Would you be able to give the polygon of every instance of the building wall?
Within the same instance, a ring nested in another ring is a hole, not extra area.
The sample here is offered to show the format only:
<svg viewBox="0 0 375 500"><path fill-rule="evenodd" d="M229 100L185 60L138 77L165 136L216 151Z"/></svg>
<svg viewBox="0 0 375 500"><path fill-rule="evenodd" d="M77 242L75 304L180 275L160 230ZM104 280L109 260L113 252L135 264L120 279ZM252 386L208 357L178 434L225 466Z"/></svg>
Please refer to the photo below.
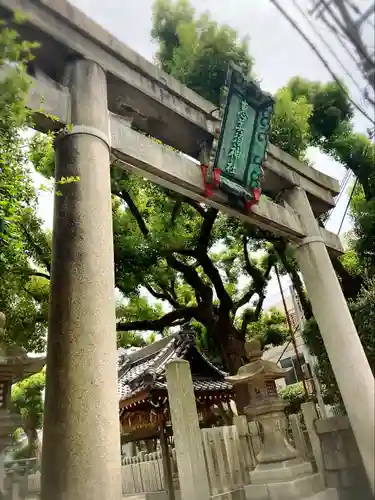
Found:
<svg viewBox="0 0 375 500"><path fill-rule="evenodd" d="M263 356L263 359L272 361L279 364L287 364L287 360L294 359L292 363L293 367L292 373L288 377L289 380L283 379L276 381L277 387L281 388L302 379L298 374L298 365L295 359L296 355L293 343L289 341L282 345L283 346L272 347L266 350ZM295 334L295 338L298 352L301 357L301 361L309 362L308 361L310 357L309 353L297 328L298 324L297 316L291 295L287 295L285 298L289 316L293 330L296 330ZM272 309L276 309L285 314L284 303L280 300L280 301L271 306L268 310Z"/></svg>

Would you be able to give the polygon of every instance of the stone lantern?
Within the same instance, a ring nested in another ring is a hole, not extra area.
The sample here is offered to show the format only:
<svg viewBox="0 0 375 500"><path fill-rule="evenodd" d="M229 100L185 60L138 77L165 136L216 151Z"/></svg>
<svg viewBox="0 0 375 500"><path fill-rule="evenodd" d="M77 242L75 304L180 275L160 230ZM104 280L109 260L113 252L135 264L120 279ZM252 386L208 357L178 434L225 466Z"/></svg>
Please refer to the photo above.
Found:
<svg viewBox="0 0 375 500"><path fill-rule="evenodd" d="M4 343L4 329L6 321L5 313L0 312L0 499L3 493L4 473L4 449L12 443L12 434L17 428L21 426L21 420L19 416L12 412L11 401L11 388L14 383L40 371L45 363L45 357L29 357L24 349L16 346L9 346Z"/></svg>
<svg viewBox="0 0 375 500"><path fill-rule="evenodd" d="M247 416L259 422L263 429L263 441L261 450L257 457L258 464L251 474L251 484L245 487L246 497L255 500L296 500L318 498L322 500L337 499L337 492L325 489L324 479L321 474L314 474L311 463L303 460L287 438L286 427L286 419L284 411L286 405L277 394L275 381L285 376L289 369L280 368L276 363L262 359L262 351L260 342L252 339L246 346L246 351L249 363L241 367L236 375L225 377L232 385L247 384L250 396L250 404L245 409ZM322 496L315 497L317 493Z"/></svg>
<svg viewBox="0 0 375 500"><path fill-rule="evenodd" d="M241 384L248 384L250 400L250 405L245 408L246 415L253 419L257 420L262 426L264 435L263 445L261 450L257 457L257 461L261 464L291 460L296 458L298 454L288 441L285 432L285 417L284 410L287 405L278 395L275 382L277 379L284 378L290 369L281 368L275 363L271 361L262 360L262 351L260 341L253 339L245 345L247 355L249 363L239 368L237 375L229 376L225 379L234 385Z"/></svg>

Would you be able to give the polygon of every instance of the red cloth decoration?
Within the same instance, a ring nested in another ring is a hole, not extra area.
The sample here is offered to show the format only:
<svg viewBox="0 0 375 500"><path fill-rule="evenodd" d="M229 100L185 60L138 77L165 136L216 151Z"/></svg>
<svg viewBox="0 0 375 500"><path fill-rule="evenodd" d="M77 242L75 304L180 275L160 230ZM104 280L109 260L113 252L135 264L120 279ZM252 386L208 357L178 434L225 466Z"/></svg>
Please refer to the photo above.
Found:
<svg viewBox="0 0 375 500"><path fill-rule="evenodd" d="M245 209L246 211L250 210L252 206L259 203L259 201L261 194L261 189L259 188L254 188L253 191L253 199L250 201L245 202Z"/></svg>
<svg viewBox="0 0 375 500"><path fill-rule="evenodd" d="M208 184L207 180L207 176L208 166L204 165L201 165L201 169L202 173L204 188L204 196L205 196L209 198L213 195L213 190L219 186L220 182L220 177L221 173L220 169L216 168L213 169L213 182Z"/></svg>

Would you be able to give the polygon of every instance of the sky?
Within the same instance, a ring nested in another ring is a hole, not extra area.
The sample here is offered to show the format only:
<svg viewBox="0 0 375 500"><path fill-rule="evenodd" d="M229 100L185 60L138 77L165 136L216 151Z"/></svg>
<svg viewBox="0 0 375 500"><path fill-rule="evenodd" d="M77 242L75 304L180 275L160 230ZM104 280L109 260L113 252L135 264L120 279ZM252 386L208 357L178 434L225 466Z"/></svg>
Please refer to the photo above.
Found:
<svg viewBox="0 0 375 500"><path fill-rule="evenodd" d="M297 75L308 79L322 82L331 80L330 74L318 58L300 36L288 23L269 0L231 0L190 0L199 13L209 11L213 19L222 24L227 24L238 31L240 37L248 37L250 50L255 62L255 73L265 91L274 92L287 83L289 79ZM105 0L69 0L75 5L119 39L150 61L154 61L155 47L151 40L152 10L153 0ZM365 105L357 86L352 82L351 77L363 87L364 84L353 61L336 41L327 28L318 22L314 24L338 55L341 63L347 70L349 76L345 75L342 68L319 40L305 19L298 11L293 0L280 0L280 3L314 41L329 62L332 69L344 79L352 99L363 106ZM317 169L341 181L345 174L345 169L336 162L322 154L317 150L310 150L309 155ZM337 232L348 201L348 196L346 192L342 195L327 225L327 229ZM44 192L40 197L40 213L49 228L52 224L52 195ZM280 301L276 280L272 279L268 289L266 306ZM369 124L364 117L356 113L354 122L356 130L365 133ZM306 11L311 3L309 0L297 0L300 7ZM350 229L350 218L346 217L340 235ZM288 279L283 278L283 288L288 289ZM36 175L36 183L46 183ZM361 4L365 7L369 0L361 0Z"/></svg>

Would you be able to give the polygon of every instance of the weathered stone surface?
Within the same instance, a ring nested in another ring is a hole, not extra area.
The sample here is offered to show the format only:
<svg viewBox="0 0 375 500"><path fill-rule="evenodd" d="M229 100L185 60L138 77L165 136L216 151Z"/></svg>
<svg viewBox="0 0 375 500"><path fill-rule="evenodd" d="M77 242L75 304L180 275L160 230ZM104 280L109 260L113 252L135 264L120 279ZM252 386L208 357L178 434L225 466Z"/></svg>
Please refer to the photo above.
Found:
<svg viewBox="0 0 375 500"><path fill-rule="evenodd" d="M120 439L118 409L116 331L111 196L109 162L109 150L103 139L82 130L78 133L59 139L56 149L56 180L66 177L78 178L75 182L58 186L62 196L55 196L49 329L47 351L47 372L43 440L41 496L43 500L121 500ZM105 73L95 62L84 60L72 62L66 74L71 90L71 106L73 126L95 128L102 137L108 135L108 118Z"/></svg>

